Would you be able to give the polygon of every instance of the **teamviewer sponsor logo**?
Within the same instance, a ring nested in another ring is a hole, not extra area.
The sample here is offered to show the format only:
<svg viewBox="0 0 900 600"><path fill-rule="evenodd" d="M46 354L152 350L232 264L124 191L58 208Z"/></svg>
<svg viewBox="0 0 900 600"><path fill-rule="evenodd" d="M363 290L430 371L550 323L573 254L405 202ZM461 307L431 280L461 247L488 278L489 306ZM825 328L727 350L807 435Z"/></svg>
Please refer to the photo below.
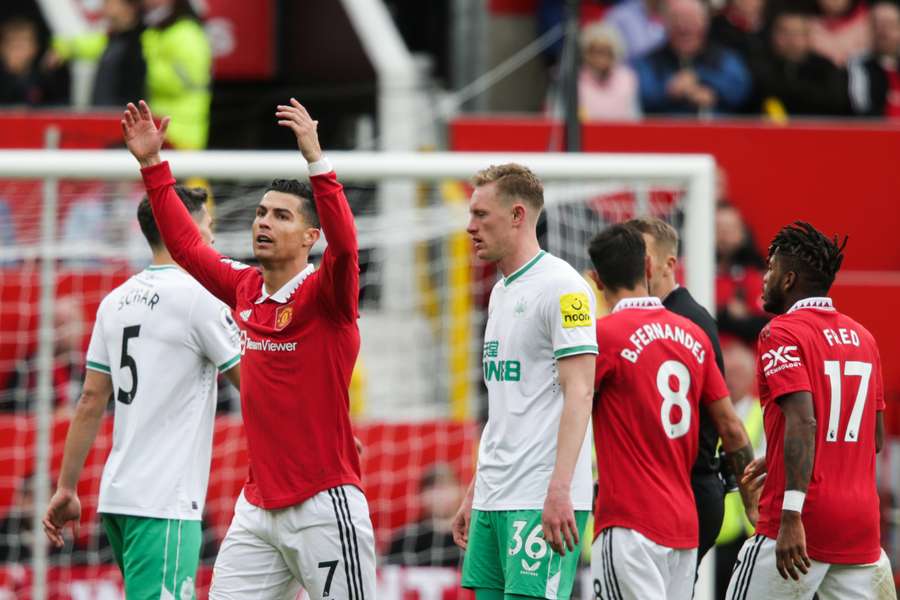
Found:
<svg viewBox="0 0 900 600"><path fill-rule="evenodd" d="M242 356L249 350L253 351L274 352L291 352L296 350L297 346L297 342L275 342L269 339L256 340L250 337L246 330L242 330L240 344Z"/></svg>
<svg viewBox="0 0 900 600"><path fill-rule="evenodd" d="M792 344L791 346L782 346L769 350L763 354L761 358L765 361L764 368L765 375L769 376L783 370L802 366L800 357L796 355L798 348Z"/></svg>

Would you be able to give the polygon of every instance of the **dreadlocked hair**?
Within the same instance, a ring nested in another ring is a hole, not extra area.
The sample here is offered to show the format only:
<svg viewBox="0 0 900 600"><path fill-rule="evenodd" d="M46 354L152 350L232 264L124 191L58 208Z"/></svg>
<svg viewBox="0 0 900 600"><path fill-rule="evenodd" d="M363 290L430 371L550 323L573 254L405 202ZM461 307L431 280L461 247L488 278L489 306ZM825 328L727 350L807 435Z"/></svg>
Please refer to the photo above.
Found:
<svg viewBox="0 0 900 600"><path fill-rule="evenodd" d="M787 267L803 277L812 290L823 294L828 292L842 263L844 257L843 252L848 240L846 235L841 242L837 235L830 239L807 222L797 221L782 228L775 237L770 245L768 255L770 259L777 253L780 259L788 261Z"/></svg>

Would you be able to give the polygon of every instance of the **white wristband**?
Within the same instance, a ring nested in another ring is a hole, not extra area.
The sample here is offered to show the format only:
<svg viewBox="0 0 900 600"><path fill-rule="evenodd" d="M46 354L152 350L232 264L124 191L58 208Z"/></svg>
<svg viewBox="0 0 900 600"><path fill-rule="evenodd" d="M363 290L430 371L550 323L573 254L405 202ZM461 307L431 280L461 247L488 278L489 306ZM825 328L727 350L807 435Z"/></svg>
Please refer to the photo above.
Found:
<svg viewBox="0 0 900 600"><path fill-rule="evenodd" d="M323 155L319 160L308 164L309 177L311 177L328 173L334 170L329 160Z"/></svg>
<svg viewBox="0 0 900 600"><path fill-rule="evenodd" d="M788 511L801 512L804 504L806 493L794 490L787 490L784 494L782 509Z"/></svg>

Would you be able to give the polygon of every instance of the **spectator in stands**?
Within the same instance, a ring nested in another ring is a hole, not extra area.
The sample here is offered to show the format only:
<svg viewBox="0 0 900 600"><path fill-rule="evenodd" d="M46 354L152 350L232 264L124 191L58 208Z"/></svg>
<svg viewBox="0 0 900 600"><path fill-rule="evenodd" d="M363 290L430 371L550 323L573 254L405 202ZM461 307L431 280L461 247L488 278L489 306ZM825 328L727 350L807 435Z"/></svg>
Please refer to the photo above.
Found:
<svg viewBox="0 0 900 600"><path fill-rule="evenodd" d="M421 518L416 522L405 527L391 539L387 558L387 563L408 566L426 566L459 567L463 553L454 543L451 531L451 522L460 501L463 492L458 479L450 466L439 462L426 470L420 481L420 500L423 512Z"/></svg>
<svg viewBox="0 0 900 600"><path fill-rule="evenodd" d="M814 51L830 60L834 65L843 68L851 58L869 51L871 47L871 33L867 8L864 0L817 0L819 14L811 18L810 29L811 44Z"/></svg>
<svg viewBox="0 0 900 600"><path fill-rule="evenodd" d="M587 121L602 120L610 120L621 121L638 119L640 115L638 100L637 79L631 68L622 62L622 45L618 32L606 23L595 23L584 28L581 33L582 66L578 81L579 109L582 119Z"/></svg>
<svg viewBox="0 0 900 600"><path fill-rule="evenodd" d="M766 54L766 41L764 33L765 0L730 0L721 12L712 19L709 32L710 40L720 45L736 51L748 67L760 59Z"/></svg>
<svg viewBox="0 0 900 600"><path fill-rule="evenodd" d="M811 48L810 31L810 18L801 12L787 11L779 14L774 21L770 50L765 59L755 64L754 71L762 100L762 108L770 114L811 115L843 115L849 113L849 103L846 74Z"/></svg>
<svg viewBox="0 0 900 600"><path fill-rule="evenodd" d="M752 236L736 207L730 204L724 203L718 206L715 214L717 274L716 281L717 319L721 338L736 337L747 344L754 344L761 329L768 322L769 317L762 307L761 295L765 262L757 249Z"/></svg>
<svg viewBox="0 0 900 600"><path fill-rule="evenodd" d="M726 383L736 411L743 423L754 450L755 457L765 456L766 444L763 423L763 414L755 388L756 365L755 356L749 347L739 341L723 345L723 353ZM747 517L738 492L730 492L725 499L725 514L720 532L716 540L715 562L716 580L716 598L725 598L727 589L738 553L744 542L754 531Z"/></svg>
<svg viewBox="0 0 900 600"><path fill-rule="evenodd" d="M136 102L145 97L146 64L144 59L141 38L144 29L141 10L142 0L105 0L103 4L103 15L108 25L107 33L90 33L70 39L55 38L50 61L60 63L73 59L98 61L91 100L92 106L110 106L121 108L129 102Z"/></svg>
<svg viewBox="0 0 900 600"><path fill-rule="evenodd" d="M69 72L65 69L52 68L44 64L41 49L37 24L33 21L22 17L7 19L0 27L0 104L36 106L68 103Z"/></svg>
<svg viewBox="0 0 900 600"><path fill-rule="evenodd" d="M900 8L893 2L882 1L872 7L870 14L873 37L873 51L849 62L849 92L852 109L855 114L867 116L886 116L893 119L900 119Z"/></svg>
<svg viewBox="0 0 900 600"><path fill-rule="evenodd" d="M733 112L740 109L750 94L751 82L746 66L735 52L706 40L708 16L705 6L698 0L670 0L665 15L668 43L636 63L642 106L645 113L712 113Z"/></svg>
<svg viewBox="0 0 900 600"><path fill-rule="evenodd" d="M663 24L662 13L664 0L624 0L610 9L603 20L618 30L623 42L626 60L630 62L645 56L666 42L666 32Z"/></svg>
<svg viewBox="0 0 900 600"><path fill-rule="evenodd" d="M83 360L85 322L81 303L74 296L65 296L55 299L53 316L54 332L53 336L54 344L52 382L54 394L53 404L58 413L63 414L67 413L79 396L83 375ZM0 411L15 412L24 412L33 410L36 398L38 371L36 352L19 361L13 374L7 384L7 389L0 393Z"/></svg>
<svg viewBox="0 0 900 600"><path fill-rule="evenodd" d="M158 115L173 118L166 138L177 149L203 149L207 145L211 96L211 49L199 17L189 0L143 0L145 30L142 40L147 69L146 81L148 101Z"/></svg>

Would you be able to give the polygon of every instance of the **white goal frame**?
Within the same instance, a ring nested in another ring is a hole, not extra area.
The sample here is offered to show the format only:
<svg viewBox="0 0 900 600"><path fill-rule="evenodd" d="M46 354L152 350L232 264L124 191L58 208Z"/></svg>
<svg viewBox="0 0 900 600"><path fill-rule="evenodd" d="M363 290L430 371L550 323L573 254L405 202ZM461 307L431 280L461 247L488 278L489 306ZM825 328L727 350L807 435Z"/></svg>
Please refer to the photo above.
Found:
<svg viewBox="0 0 900 600"><path fill-rule="evenodd" d="M684 199L683 257L687 265L686 284L700 304L712 311L714 302L714 223L716 166L712 156L676 154L521 153L381 152L332 151L327 153L343 183L384 183L379 206L385 215L407 202L401 195L406 188L394 184L411 181L469 180L476 172L492 164L515 162L529 166L544 182L588 183L609 180L633 183L683 184L686 191ZM41 215L41 239L37 254L41 259L39 328L38 333L35 462L35 507L42 507L48 504L52 392L53 302L55 291L55 268L59 180L136 180L139 176L138 164L126 150L0 150L0 179L27 179L44 181ZM162 157L170 162L175 175L244 181L258 181L282 177L302 177L308 175L306 164L296 151L205 151L201 152L165 151ZM33 598L40 600L46 597L47 549L45 536L37 533L33 555ZM41 532L41 508L34 514L33 531Z"/></svg>
<svg viewBox="0 0 900 600"><path fill-rule="evenodd" d="M714 294L714 218L715 162L710 155L662 154L538 153L492 153L436 152L430 153L331 151L328 155L342 182L374 182L411 179L425 181L452 179L467 180L479 170L491 164L515 162L529 166L544 182L563 181L684 182L686 190L684 205L685 215L682 244L685 263L691 265L686 283L697 300L708 309L712 309ZM135 161L126 151L4 150L0 152L0 179L137 179L139 170ZM170 162L174 173L213 179L246 180L264 180L278 177L307 175L306 165L297 152L279 151L205 151L199 152L165 151L162 157Z"/></svg>

